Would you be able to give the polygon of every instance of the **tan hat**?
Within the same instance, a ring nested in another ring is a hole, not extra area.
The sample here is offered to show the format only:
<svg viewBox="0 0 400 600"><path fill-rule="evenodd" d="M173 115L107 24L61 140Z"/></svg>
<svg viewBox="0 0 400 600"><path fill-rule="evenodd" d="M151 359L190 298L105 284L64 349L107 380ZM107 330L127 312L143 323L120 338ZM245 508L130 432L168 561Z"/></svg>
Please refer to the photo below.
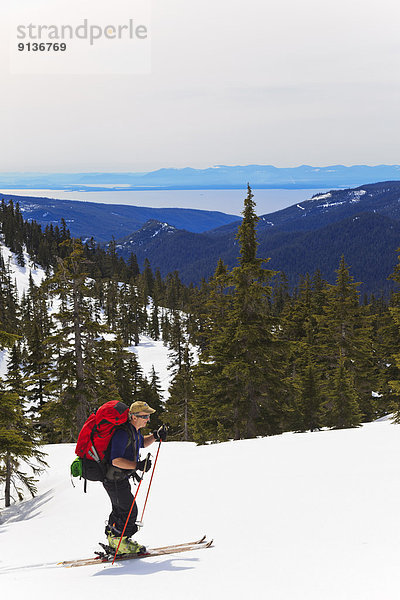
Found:
<svg viewBox="0 0 400 600"><path fill-rule="evenodd" d="M149 406L146 402L142 401L137 401L133 403L132 403L130 407L129 412L130 415L135 414L141 413L150 414L157 412L154 409Z"/></svg>

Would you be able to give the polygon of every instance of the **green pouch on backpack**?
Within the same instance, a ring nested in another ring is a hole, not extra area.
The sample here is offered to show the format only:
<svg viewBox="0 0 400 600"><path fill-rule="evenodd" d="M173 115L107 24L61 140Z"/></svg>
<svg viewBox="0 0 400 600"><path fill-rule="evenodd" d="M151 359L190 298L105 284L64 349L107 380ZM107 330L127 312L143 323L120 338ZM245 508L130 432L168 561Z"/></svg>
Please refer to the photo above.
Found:
<svg viewBox="0 0 400 600"><path fill-rule="evenodd" d="M82 477L82 460L80 457L76 457L74 461L72 463L70 469L72 477Z"/></svg>

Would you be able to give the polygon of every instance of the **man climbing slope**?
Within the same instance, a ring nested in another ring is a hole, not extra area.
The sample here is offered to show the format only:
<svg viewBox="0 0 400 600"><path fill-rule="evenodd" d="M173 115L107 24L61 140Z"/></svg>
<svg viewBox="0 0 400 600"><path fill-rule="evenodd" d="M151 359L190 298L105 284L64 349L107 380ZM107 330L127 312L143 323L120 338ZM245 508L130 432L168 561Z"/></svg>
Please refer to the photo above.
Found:
<svg viewBox="0 0 400 600"><path fill-rule="evenodd" d="M143 436L140 430L148 425L151 414L156 411L145 402L136 400L130 407L127 423L119 427L113 435L109 448L109 465L103 485L111 500L112 508L105 531L109 546L116 550L120 543L118 554L141 552L144 548L135 541L130 539L139 529L136 523L138 511L136 501L133 507L121 543L120 539L134 499L131 489L129 478L136 475L136 471L148 471L151 467L151 459L140 459L140 448L146 448L156 441L165 441L167 436L167 427L163 425L149 435Z"/></svg>

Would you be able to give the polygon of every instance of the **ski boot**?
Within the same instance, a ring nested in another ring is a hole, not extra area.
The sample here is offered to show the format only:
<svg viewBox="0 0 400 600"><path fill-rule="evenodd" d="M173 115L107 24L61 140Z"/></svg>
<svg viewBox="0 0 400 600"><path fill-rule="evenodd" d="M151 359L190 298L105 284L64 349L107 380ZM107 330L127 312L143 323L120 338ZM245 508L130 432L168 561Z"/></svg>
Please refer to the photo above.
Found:
<svg viewBox="0 0 400 600"><path fill-rule="evenodd" d="M109 547L115 551L116 551L118 547L118 555L125 554L141 554L146 552L146 548L135 541L130 539L126 536L122 537L122 540L120 537L109 534L107 537Z"/></svg>

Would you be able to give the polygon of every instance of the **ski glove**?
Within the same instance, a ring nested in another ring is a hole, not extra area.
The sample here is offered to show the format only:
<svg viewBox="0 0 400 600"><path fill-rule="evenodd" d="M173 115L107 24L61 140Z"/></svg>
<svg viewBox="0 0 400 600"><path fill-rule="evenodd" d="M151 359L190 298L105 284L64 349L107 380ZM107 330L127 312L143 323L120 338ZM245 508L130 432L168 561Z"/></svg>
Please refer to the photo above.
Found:
<svg viewBox="0 0 400 600"><path fill-rule="evenodd" d="M148 459L144 459L137 462L136 469L144 472L148 472L151 468L151 460L150 458ZM147 460L147 465L146 463Z"/></svg>
<svg viewBox="0 0 400 600"><path fill-rule="evenodd" d="M152 432L155 440L158 441L166 441L168 428L167 427L164 423L162 426Z"/></svg>

